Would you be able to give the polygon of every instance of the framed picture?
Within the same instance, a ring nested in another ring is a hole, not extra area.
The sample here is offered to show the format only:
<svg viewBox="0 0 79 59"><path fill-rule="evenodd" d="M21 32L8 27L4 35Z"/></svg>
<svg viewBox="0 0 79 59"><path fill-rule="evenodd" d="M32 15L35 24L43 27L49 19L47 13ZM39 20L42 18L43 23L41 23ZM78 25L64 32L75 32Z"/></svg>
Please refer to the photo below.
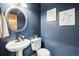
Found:
<svg viewBox="0 0 79 59"><path fill-rule="evenodd" d="M56 21L56 8L54 8L47 11L47 22L50 21Z"/></svg>
<svg viewBox="0 0 79 59"><path fill-rule="evenodd" d="M71 25L75 25L75 8L71 8L73 9L64 10L66 11L59 12L59 26L66 26Z"/></svg>

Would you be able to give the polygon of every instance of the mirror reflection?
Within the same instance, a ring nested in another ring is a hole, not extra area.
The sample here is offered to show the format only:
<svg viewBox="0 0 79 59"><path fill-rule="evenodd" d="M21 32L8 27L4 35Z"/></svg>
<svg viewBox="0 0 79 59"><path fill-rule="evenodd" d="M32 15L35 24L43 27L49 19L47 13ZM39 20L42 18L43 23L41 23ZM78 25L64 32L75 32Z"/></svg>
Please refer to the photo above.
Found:
<svg viewBox="0 0 79 59"><path fill-rule="evenodd" d="M12 7L8 9L5 14L6 16L9 27L11 29L14 31L18 32L24 30L27 24L27 20L26 13L24 12L22 8L16 7Z"/></svg>
<svg viewBox="0 0 79 59"><path fill-rule="evenodd" d="M11 28L15 30L18 30L23 28L25 24L25 19L24 15L21 11L17 9L15 9L11 10L8 14L8 22Z"/></svg>

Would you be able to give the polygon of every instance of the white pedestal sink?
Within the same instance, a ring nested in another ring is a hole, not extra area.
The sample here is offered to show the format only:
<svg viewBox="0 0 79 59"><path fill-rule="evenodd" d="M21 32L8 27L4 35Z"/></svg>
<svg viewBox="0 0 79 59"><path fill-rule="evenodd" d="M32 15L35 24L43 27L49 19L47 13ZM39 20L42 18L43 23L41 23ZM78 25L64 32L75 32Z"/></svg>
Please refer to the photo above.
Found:
<svg viewBox="0 0 79 59"><path fill-rule="evenodd" d="M22 56L23 54L22 55L23 49L27 48L30 44L30 40L26 39L23 40L19 42L15 42L18 40L9 41L6 45L7 46L5 46L8 51L12 52L16 52L16 56Z"/></svg>

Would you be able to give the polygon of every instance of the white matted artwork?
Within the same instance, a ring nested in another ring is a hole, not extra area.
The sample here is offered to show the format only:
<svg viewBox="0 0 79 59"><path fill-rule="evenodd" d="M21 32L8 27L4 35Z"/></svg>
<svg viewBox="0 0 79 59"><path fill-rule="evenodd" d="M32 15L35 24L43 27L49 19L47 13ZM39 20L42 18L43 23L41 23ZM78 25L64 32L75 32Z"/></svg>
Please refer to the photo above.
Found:
<svg viewBox="0 0 79 59"><path fill-rule="evenodd" d="M50 21L56 21L56 8L54 8L47 11L47 22Z"/></svg>
<svg viewBox="0 0 79 59"><path fill-rule="evenodd" d="M75 25L75 8L71 8L73 9L64 10L66 11L59 12L59 26L66 26L71 25Z"/></svg>

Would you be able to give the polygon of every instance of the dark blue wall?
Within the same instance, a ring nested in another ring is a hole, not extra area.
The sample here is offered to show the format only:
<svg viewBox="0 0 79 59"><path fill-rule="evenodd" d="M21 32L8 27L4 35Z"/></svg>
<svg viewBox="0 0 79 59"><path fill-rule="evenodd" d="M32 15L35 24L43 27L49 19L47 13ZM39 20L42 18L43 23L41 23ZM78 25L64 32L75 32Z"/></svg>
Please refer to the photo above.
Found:
<svg viewBox="0 0 79 59"><path fill-rule="evenodd" d="M13 40L17 39L16 38L16 35L24 35L26 39L27 37L28 39L34 35L37 34L39 37L40 35L40 4L27 4L28 6L29 7L25 9L25 10L27 14L28 23L27 26L24 31L20 32L18 32L18 33L13 31L9 29L10 36L2 39L0 39L0 55L4 56L5 55L15 55L15 53L10 53L10 52L6 50L5 45L8 41ZM32 50L30 45L27 49L24 49L24 54L22 55L28 56L26 55L31 55L32 54ZM2 12L5 12L6 10L9 6L7 4L3 4L1 7ZM20 24L23 24L21 20Z"/></svg>
<svg viewBox="0 0 79 59"><path fill-rule="evenodd" d="M38 34L36 35L40 36L40 29L41 29L41 37L43 38L45 48L49 49L51 53L51 55L60 56L67 56L65 55L69 56L73 55L76 56L74 55L79 55L79 35L78 37L79 33L79 27L78 29L79 25L79 4L55 4L51 3L53 4L41 4L41 12L40 10L40 4L28 4L29 7L25 9L28 15L28 23L27 27L24 31L17 33L9 29L10 33L10 36L6 38L2 39L0 39L0 55L13 55L15 54L11 53L5 49L5 45L8 41L13 40L17 39L16 38L16 35L21 34L22 34L27 38L29 38L35 34ZM58 20L59 18L58 13L61 11L63 11L71 8L76 8L76 25L74 26L58 26ZM57 21L55 22L46 22L46 11L51 9L53 8L57 8ZM31 47L27 47L29 48L24 50L24 55L31 55L32 52ZM4 4L2 7L2 10L4 13L7 8L8 7L7 4ZM41 23L40 22L40 11L41 13ZM40 28L40 23L41 25L41 27L42 28Z"/></svg>
<svg viewBox="0 0 79 59"><path fill-rule="evenodd" d="M78 55L79 55L79 4L57 4L51 3L53 4L49 3L51 4L41 4L41 36L43 39L45 46L45 48L49 49L51 53L51 55L60 56L68 56L75 55L73 56ZM74 26L59 26L58 24L58 20L59 18L58 13L65 10L70 9L71 8L75 8L76 10L76 16L75 14L76 17L75 22L76 20L76 25ZM49 10L53 8L57 8L57 21L55 22L46 22L46 14L47 10Z"/></svg>

